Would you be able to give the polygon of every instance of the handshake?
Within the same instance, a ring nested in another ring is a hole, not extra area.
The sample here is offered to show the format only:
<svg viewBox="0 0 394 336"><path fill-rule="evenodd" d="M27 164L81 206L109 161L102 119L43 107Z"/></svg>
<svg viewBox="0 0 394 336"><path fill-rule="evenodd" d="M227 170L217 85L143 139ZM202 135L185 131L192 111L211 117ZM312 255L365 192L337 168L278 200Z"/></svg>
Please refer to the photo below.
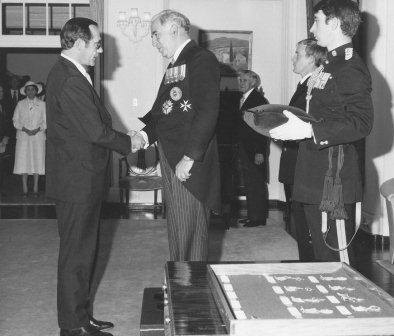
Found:
<svg viewBox="0 0 394 336"><path fill-rule="evenodd" d="M132 130L127 133L130 136L131 140L131 149L132 153L134 153L141 149L144 149L146 144L146 142L144 138L141 133L133 130Z"/></svg>

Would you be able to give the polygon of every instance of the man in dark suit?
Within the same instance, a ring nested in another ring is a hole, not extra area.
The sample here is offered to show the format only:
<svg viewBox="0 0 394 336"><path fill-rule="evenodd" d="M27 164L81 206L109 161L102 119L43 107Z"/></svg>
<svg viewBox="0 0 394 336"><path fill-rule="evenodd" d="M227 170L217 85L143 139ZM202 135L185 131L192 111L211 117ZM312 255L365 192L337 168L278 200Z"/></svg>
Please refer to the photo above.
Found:
<svg viewBox="0 0 394 336"><path fill-rule="evenodd" d="M305 122L288 111L283 112L289 119L286 123L271 130L270 135L274 138L284 140L301 140L299 147L295 174L293 199L302 204L311 235L316 259L322 261L342 261L354 265L354 252L350 244L356 228L356 219L361 217L360 203L363 196L363 179L359 148L360 143L371 131L373 124L373 108L371 96L371 78L367 67L352 47L352 38L356 32L361 19L360 11L357 4L351 0L323 0L314 7L315 19L311 30L320 46L327 48L328 52L324 65L315 70L308 82L308 93L309 107L306 111L318 121L311 123Z"/></svg>
<svg viewBox="0 0 394 336"><path fill-rule="evenodd" d="M208 256L208 229L211 211L220 212L220 180L218 152L215 131L219 110L219 85L220 79L219 64L215 56L209 51L199 47L189 38L190 20L182 14L171 10L165 10L153 17L151 27L152 43L165 58L171 61L161 84L155 101L151 110L141 120L147 124L135 137L144 136L146 143L158 142L160 160L164 182L164 191L167 209L167 220L171 261L205 261Z"/></svg>
<svg viewBox="0 0 394 336"><path fill-rule="evenodd" d="M268 200L267 177L269 138L256 132L247 125L243 118L244 111L251 108L268 103L268 100L257 90L260 85L260 78L256 73L250 70L244 70L239 72L239 87L242 94L237 121L238 145L238 149L241 166L245 184L247 204L247 219L238 221L246 227L253 227L261 225L265 225L268 215Z"/></svg>
<svg viewBox="0 0 394 336"><path fill-rule="evenodd" d="M61 55L49 74L47 81L47 108L46 193L48 197L55 199L60 241L58 268L58 321L62 336L90 335L99 336L107 336L112 335L100 330L114 326L111 322L99 321L93 318L93 296L91 283L98 250L98 239L101 204L109 185L110 157L112 149L125 155L131 152L131 140L129 136L113 129L111 125L111 117L93 87L86 68L95 64L95 59L102 51L100 34L96 22L86 18L72 18L63 26L60 37L62 49Z"/></svg>
<svg viewBox="0 0 394 336"><path fill-rule="evenodd" d="M299 141L282 141L282 151L280 159L279 174L279 180L284 186L287 208L287 220L289 229L290 229L291 213L297 211L297 217L299 220L295 223L295 227L299 253L300 261L314 261L314 255L310 237L309 229L299 203L294 202L292 207L292 197L295 169L298 151ZM293 68L293 72L300 75L301 79L297 86L297 88L290 101L289 105L306 110L307 83L312 73L317 67L321 65L326 58L326 49L318 45L314 39L305 39L297 43L295 53L292 58Z"/></svg>
<svg viewBox="0 0 394 336"><path fill-rule="evenodd" d="M18 102L26 98L20 91L22 78L16 75L12 75L8 81L8 86L5 90L4 95L4 102L6 106L7 115L7 119L11 121L7 126L8 130L9 138L9 142L7 146L7 151L10 156L10 161L8 165L10 167L14 167L15 154L16 138L16 130L14 126L12 121L15 108ZM12 174L12 168L7 170L6 174Z"/></svg>

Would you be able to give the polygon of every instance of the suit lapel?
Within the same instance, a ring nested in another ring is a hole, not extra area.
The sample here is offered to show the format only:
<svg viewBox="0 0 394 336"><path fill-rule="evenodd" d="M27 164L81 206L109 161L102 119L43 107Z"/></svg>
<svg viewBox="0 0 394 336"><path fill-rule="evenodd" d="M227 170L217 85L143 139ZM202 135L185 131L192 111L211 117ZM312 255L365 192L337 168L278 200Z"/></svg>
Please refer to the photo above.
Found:
<svg viewBox="0 0 394 336"><path fill-rule="evenodd" d="M112 118L106 108L102 108L103 104L101 102L100 98L94 88L89 82L87 79L72 62L65 58L61 56L59 56L60 60L60 62L62 62L69 68L70 72L77 76L81 77L86 83L87 88L88 90L92 90L94 95L94 102L97 107L100 114L104 114L104 115L109 122L111 122Z"/></svg>
<svg viewBox="0 0 394 336"><path fill-rule="evenodd" d="M307 81L305 81L300 85L298 85L296 90L291 99L289 105L295 104L294 103L300 96L305 95L305 94L307 90Z"/></svg>

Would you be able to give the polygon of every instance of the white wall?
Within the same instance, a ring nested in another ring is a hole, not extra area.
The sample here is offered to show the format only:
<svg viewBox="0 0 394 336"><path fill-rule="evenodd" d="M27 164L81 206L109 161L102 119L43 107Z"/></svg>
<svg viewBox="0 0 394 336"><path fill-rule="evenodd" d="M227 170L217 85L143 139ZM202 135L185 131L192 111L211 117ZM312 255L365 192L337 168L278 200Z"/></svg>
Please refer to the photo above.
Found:
<svg viewBox="0 0 394 336"><path fill-rule="evenodd" d="M375 119L373 131L367 139L366 154L366 171L365 192L363 206L364 223L367 229L374 234L388 235L388 221L384 199L380 196L379 187L385 181L394 177L394 154L393 150L394 130L393 92L394 88L394 65L392 59L394 52L394 42L393 38L394 24L390 14L394 12L394 2L390 0L369 0L362 2L362 9L366 14L364 19L366 30L364 45L367 63L371 73L373 90L372 94L375 113Z"/></svg>
<svg viewBox="0 0 394 336"><path fill-rule="evenodd" d="M47 76L51 68L56 61L58 56L58 52L54 53L38 53L34 52L22 53L7 53L7 69L12 73L19 75L29 75L32 80L38 82L46 82Z"/></svg>
<svg viewBox="0 0 394 336"><path fill-rule="evenodd" d="M260 75L267 99L272 103L285 103L289 101L297 80L292 71L290 59L295 49L296 41L306 37L305 0L152 0L148 1L136 0L118 0L116 1L106 1L105 18L105 73L106 103L115 116L113 125L120 129L140 129L142 125L137 118L144 115L150 108L153 102L166 65L161 56L151 45L149 36L137 45L129 41L116 26L118 11L129 11L131 7L138 7L140 12L149 11L154 14L165 8L176 9L190 18L193 28L191 35L198 42L198 29L213 30L253 30L252 55L252 69ZM284 199L283 188L277 180L280 148L272 142L270 157L270 182L269 187L270 199ZM132 195L131 202L145 201L147 196L136 193ZM137 99L139 106L132 106L133 99ZM114 171L114 180L117 181L117 167Z"/></svg>

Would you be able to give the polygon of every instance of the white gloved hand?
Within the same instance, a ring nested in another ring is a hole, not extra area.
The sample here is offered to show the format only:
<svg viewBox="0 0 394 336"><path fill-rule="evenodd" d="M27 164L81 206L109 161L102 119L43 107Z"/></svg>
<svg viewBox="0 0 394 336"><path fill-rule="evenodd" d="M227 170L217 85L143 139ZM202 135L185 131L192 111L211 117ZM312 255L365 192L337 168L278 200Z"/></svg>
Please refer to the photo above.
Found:
<svg viewBox="0 0 394 336"><path fill-rule="evenodd" d="M312 137L312 127L310 123L305 122L289 111L285 110L284 109L283 113L289 120L284 124L274 128L269 131L271 138L279 140L299 140Z"/></svg>

